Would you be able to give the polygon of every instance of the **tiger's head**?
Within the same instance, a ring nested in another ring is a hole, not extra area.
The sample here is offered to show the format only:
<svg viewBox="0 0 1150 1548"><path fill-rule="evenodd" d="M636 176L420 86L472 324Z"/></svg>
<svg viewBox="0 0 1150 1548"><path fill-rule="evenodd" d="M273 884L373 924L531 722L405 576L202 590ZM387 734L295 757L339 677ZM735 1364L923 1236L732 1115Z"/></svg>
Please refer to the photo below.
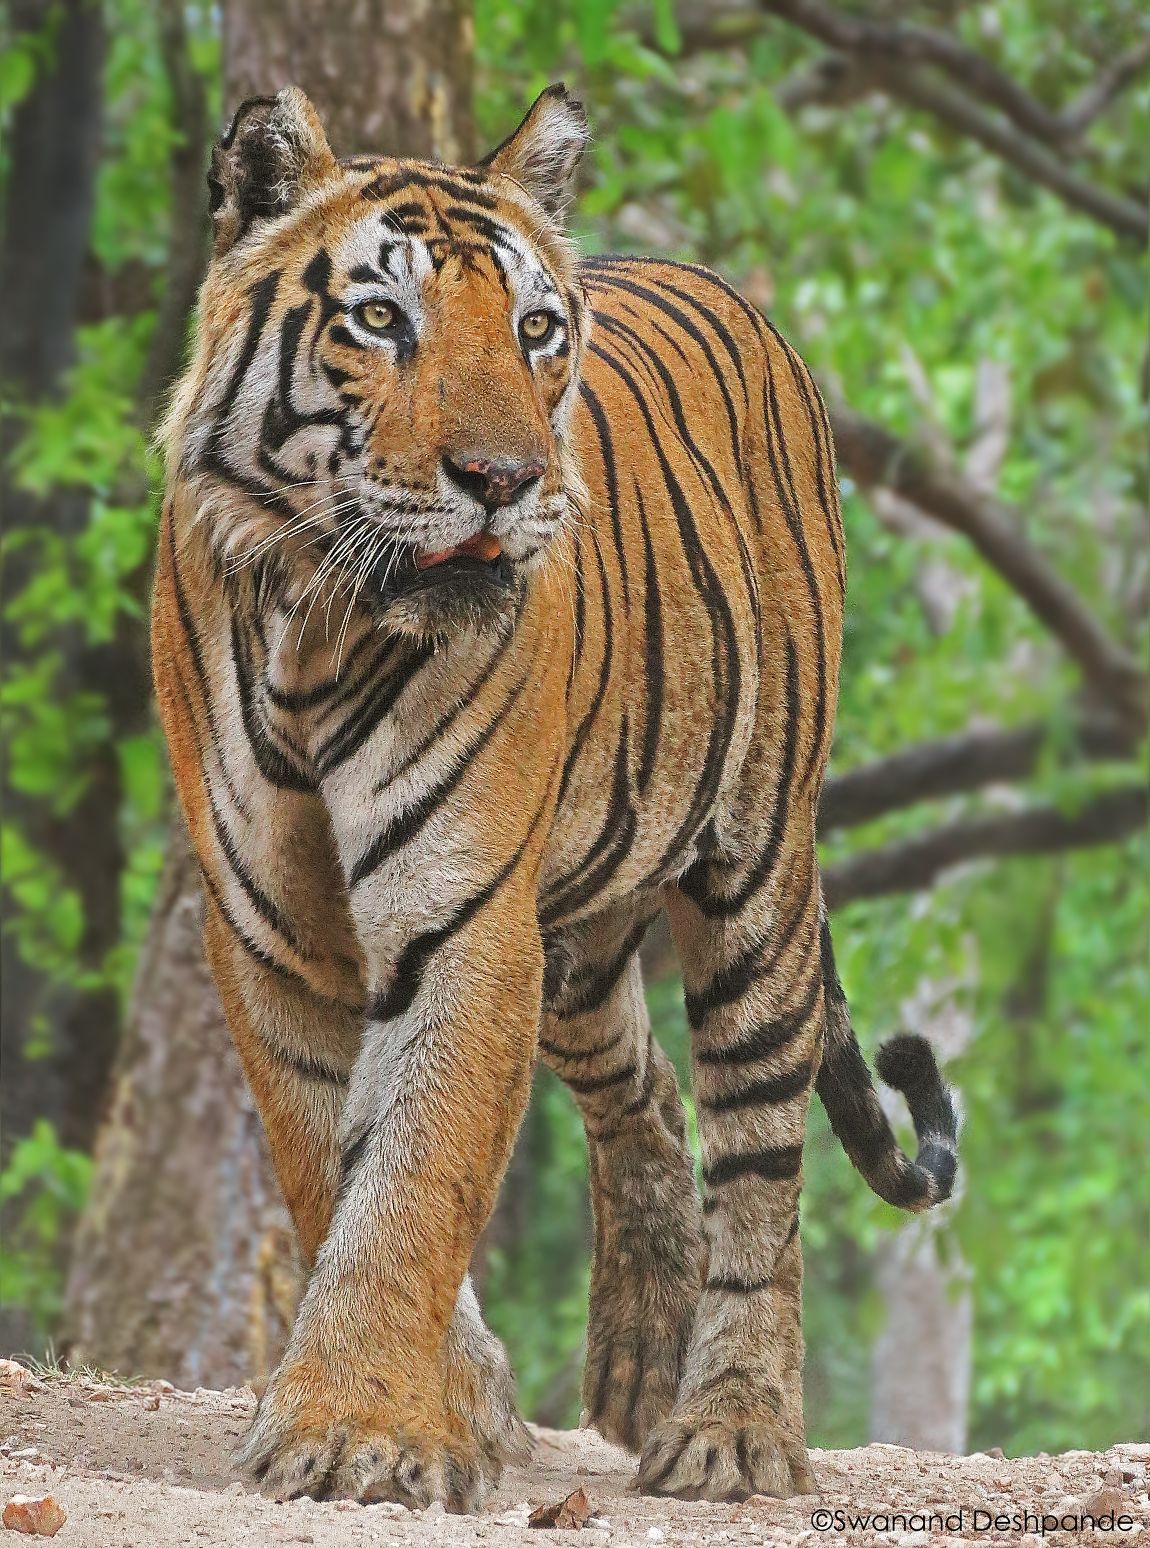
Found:
<svg viewBox="0 0 1150 1548"><path fill-rule="evenodd" d="M516 131L474 169L367 156L337 161L310 101L296 88L244 103L214 153L209 179L215 247L201 295L196 357L174 400L165 435L176 480L192 487L199 520L209 522L214 549L228 569L271 563L291 587L337 588L367 604L387 628L442 638L458 627L507 628L527 585L581 495L567 433L587 320L561 215L589 134L583 109L560 85L543 92Z"/></svg>

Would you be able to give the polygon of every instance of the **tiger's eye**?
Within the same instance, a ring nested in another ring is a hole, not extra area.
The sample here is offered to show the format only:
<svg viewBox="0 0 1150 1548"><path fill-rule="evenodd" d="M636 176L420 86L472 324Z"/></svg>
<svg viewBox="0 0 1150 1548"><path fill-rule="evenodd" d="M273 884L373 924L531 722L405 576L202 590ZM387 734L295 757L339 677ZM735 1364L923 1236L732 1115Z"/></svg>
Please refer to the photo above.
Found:
<svg viewBox="0 0 1150 1548"><path fill-rule="evenodd" d="M397 319L396 309L386 302L365 302L356 308L356 316L363 326L374 332L383 332L393 327Z"/></svg>
<svg viewBox="0 0 1150 1548"><path fill-rule="evenodd" d="M551 335L556 325L556 320L552 313L542 310L527 313L522 319L520 325L520 333L524 340L536 346L547 340Z"/></svg>

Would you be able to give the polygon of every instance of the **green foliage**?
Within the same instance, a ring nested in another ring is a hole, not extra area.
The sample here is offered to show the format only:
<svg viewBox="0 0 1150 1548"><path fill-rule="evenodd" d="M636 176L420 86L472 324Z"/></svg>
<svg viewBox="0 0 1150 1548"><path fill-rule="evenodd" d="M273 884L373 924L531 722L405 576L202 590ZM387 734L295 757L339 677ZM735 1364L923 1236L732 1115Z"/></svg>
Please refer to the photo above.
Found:
<svg viewBox="0 0 1150 1548"><path fill-rule="evenodd" d="M47 1339L60 1308L62 1281L61 1255L68 1233L86 1195L91 1166L90 1157L61 1147L50 1124L38 1119L31 1134L16 1145L0 1175L0 1204L11 1222L0 1245L0 1304L29 1308L39 1332Z"/></svg>

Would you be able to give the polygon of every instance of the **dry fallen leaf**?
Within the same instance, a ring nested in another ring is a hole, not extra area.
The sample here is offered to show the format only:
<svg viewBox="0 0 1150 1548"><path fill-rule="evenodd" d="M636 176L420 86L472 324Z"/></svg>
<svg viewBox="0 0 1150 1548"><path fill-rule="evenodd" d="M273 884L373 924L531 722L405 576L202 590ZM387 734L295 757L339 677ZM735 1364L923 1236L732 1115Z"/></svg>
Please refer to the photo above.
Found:
<svg viewBox="0 0 1150 1548"><path fill-rule="evenodd" d="M536 1508L528 1517L528 1526L534 1528L552 1528L581 1529L593 1515L593 1509L584 1490L580 1487L560 1502Z"/></svg>
<svg viewBox="0 0 1150 1548"><path fill-rule="evenodd" d="M67 1518L65 1513L52 1496L36 1497L16 1495L4 1506L2 1520L5 1528L29 1535L52 1536L63 1526Z"/></svg>

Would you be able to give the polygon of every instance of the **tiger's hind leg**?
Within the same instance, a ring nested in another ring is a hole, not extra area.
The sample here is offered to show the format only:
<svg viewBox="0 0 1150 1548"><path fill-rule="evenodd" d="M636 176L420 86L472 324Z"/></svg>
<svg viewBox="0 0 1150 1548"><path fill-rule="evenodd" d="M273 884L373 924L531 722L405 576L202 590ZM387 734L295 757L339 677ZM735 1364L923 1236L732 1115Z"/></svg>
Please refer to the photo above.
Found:
<svg viewBox="0 0 1150 1548"><path fill-rule="evenodd" d="M775 886L752 885L714 862L668 906L684 972L705 1188L704 1227L709 1267L673 1413L648 1439L640 1462L639 1485L647 1493L716 1500L812 1492L815 1486L807 1458L802 1404L801 1257L797 1216L806 1113L820 1055L823 1019L823 988L818 940L819 902L812 835L783 844L772 868Z"/></svg>
<svg viewBox="0 0 1150 1548"><path fill-rule="evenodd" d="M643 924L629 907L595 923L570 943L575 964L549 1006L540 1038L541 1055L567 1085L581 1110L587 1136L594 1229L587 1354L582 1393L586 1419L607 1439L637 1452L654 1426L672 1411L703 1274L700 1212L677 1077L667 1055L652 1038L637 950Z"/></svg>

